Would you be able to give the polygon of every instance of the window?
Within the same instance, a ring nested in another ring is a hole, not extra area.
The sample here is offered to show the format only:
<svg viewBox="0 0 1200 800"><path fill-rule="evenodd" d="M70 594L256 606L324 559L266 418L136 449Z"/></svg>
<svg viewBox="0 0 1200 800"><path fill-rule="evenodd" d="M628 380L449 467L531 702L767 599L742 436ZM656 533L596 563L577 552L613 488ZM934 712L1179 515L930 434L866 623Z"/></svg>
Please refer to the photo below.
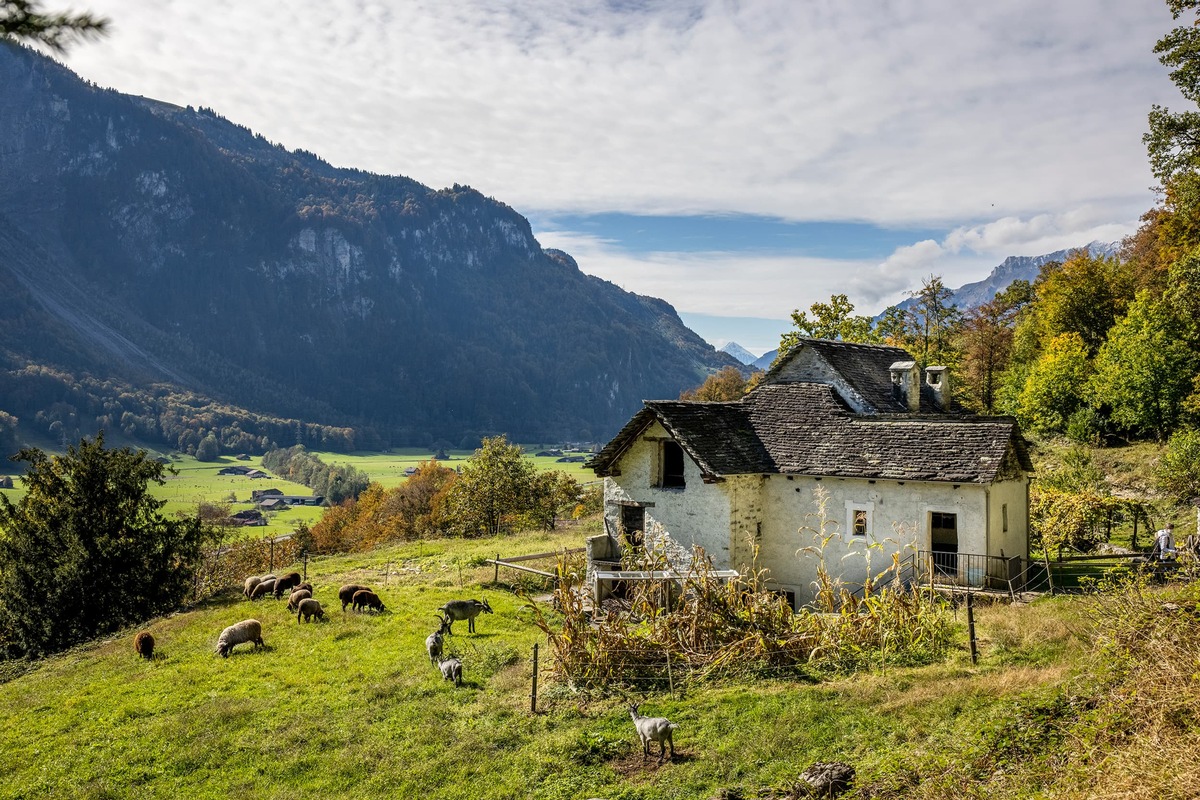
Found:
<svg viewBox="0 0 1200 800"><path fill-rule="evenodd" d="M872 535L874 502L860 502L852 501L846 503L846 525L845 530L854 536L864 537Z"/></svg>
<svg viewBox="0 0 1200 800"><path fill-rule="evenodd" d="M684 454L680 445L673 441L663 441L661 451L661 469L660 486L664 488L685 488L684 467Z"/></svg>

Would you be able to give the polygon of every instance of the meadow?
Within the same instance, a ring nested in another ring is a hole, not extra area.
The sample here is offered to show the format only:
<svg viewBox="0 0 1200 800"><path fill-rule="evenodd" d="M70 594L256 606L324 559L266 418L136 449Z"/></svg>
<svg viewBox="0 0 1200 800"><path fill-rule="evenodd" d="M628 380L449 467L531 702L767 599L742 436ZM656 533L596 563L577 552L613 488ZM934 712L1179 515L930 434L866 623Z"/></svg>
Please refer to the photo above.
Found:
<svg viewBox="0 0 1200 800"><path fill-rule="evenodd" d="M577 548L589 528L490 540L432 540L308 561L308 576L329 615L326 622L299 624L281 600L246 601L234 593L144 625L158 641L157 656L147 663L132 652L133 629L31 665L9 665L0 696L0 797L118 798L122 797L341 798L708 798L724 788L747 797L779 797L812 762L836 760L854 764L867 797L1033 797L1019 790L964 793L962 768L1030 743L1047 748L1039 757L1055 757L1054 744L1029 725L1029 709L1040 709L1080 679L1086 661L1086 598L1048 598L1027 606L978 607L981 659L971 664L960 613L958 646L946 662L919 668L889 668L808 683L778 679L694 686L642 697L643 711L676 721L677 759L665 764L644 760L626 708L627 693L586 694L554 681L543 643L538 711L530 711L533 643L542 641L526 599L495 583L487 557ZM433 612L449 599L486 598L496 613L479 617L474 635L460 621L447 647L465 663L465 685L456 689L428 662L422 642L438 623ZM266 649L237 648L228 660L213 654L217 635L229 624L251 616L263 622ZM342 612L335 593L345 581L372 585L388 606L383 614ZM1153 782L1162 797L1187 797Z"/></svg>
<svg viewBox="0 0 1200 800"><path fill-rule="evenodd" d="M167 475L164 486L151 486L151 494L165 501L164 513L168 515L195 513L200 502L229 502L233 512L253 507L251 491L277 487L286 495L312 496L312 490L304 485L276 478L252 479L241 476L217 475L222 468L235 465L261 468L261 456L251 456L247 461L225 456L213 462L201 462L189 455L169 454L171 468L178 474ZM367 474L371 480L389 489L406 480L405 471L433 458L429 450L413 448L374 452L342 453L310 451L327 463L345 464ZM273 537L291 533L299 524L314 525L324 512L320 507L297 506L284 510L266 513L267 526L244 529L250 537ZM583 483L595 480L594 474L579 462L562 463L555 457L533 455L543 448L526 445L527 458L540 470L559 470ZM473 451L449 451L443 465L452 468L461 465L473 455ZM13 475L14 489L0 489L14 504L25 492L19 476Z"/></svg>

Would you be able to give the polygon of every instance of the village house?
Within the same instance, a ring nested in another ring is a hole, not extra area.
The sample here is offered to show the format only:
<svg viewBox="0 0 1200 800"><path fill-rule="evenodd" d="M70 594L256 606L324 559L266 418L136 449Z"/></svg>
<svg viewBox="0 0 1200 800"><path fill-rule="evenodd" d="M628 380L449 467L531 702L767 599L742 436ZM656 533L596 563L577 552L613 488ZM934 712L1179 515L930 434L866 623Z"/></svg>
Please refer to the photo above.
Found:
<svg viewBox="0 0 1200 800"><path fill-rule="evenodd" d="M898 559L942 581L977 587L1005 584L1019 574L1028 555L1028 486L1033 467L1016 422L1010 418L959 414L951 399L949 373L941 366L920 370L911 355L899 348L810 339L804 340L768 372L754 390L736 402L649 401L589 463L604 480L606 534L589 543L593 590L598 601L610 590L612 564L626 547L638 548L666 535L681 553L699 544L720 570L746 572L755 563L770 570L771 585L798 605L812 600L819 564L852 591Z"/></svg>

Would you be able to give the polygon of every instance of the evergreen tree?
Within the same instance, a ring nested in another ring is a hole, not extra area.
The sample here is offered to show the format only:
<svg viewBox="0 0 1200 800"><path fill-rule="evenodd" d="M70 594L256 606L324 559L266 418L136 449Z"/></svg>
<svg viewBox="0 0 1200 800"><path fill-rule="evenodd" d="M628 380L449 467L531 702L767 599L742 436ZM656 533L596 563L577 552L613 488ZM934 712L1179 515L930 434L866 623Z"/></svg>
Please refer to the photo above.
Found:
<svg viewBox="0 0 1200 800"><path fill-rule="evenodd" d="M28 464L24 482L28 490L16 505L0 494L0 639L11 654L36 656L58 651L73 644L174 609L186 597L201 557L206 531L198 517L168 519L160 513L164 502L149 495L149 482L163 483L165 467L143 451L105 448L102 434L69 447L65 455L51 457L36 449L21 450L15 458Z"/></svg>

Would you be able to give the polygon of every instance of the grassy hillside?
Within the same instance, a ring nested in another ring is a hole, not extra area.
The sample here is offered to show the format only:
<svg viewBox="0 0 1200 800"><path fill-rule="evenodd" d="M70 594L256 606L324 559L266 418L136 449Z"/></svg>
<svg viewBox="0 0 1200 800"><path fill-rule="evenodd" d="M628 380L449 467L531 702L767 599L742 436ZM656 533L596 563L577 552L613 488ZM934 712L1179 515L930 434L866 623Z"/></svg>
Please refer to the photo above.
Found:
<svg viewBox="0 0 1200 800"><path fill-rule="evenodd" d="M665 765L644 762L621 697L582 696L543 678L540 714L529 714L530 649L540 637L522 600L498 587L482 585L493 577L484 557L579 546L580 533L557 533L493 541L426 541L359 555L310 560L308 573L329 613L328 623L299 625L281 603L229 597L146 625L158 641L159 657L147 664L132 653L132 632L49 659L0 686L0 797L103 797L360 798L705 798L732 786L751 796L764 787L786 787L814 760L843 760L857 767L862 797L1035 797L1038 781L1058 782L1061 797L1103 796L1073 764L1077 741L1057 728L1073 707L1062 693L1086 681L1092 600L1057 598L1025 606L978 609L983 658L972 667L964 643L946 663L918 669L892 669L809 684L777 681L689 689L684 696L645 697L643 712L666 715L677 723L678 759ZM466 664L464 688L446 684L424 655L423 640L436 624L432 611L450 598L486 597L497 613L480 617L475 636L460 622L449 646ZM239 649L227 660L212 653L220 629L247 616L262 620L267 650ZM384 615L342 613L334 595L347 580L374 585L389 607ZM1138 791L1112 797L1188 797L1173 782L1190 770L1144 774ZM1195 741L1199 713L1182 722Z"/></svg>

